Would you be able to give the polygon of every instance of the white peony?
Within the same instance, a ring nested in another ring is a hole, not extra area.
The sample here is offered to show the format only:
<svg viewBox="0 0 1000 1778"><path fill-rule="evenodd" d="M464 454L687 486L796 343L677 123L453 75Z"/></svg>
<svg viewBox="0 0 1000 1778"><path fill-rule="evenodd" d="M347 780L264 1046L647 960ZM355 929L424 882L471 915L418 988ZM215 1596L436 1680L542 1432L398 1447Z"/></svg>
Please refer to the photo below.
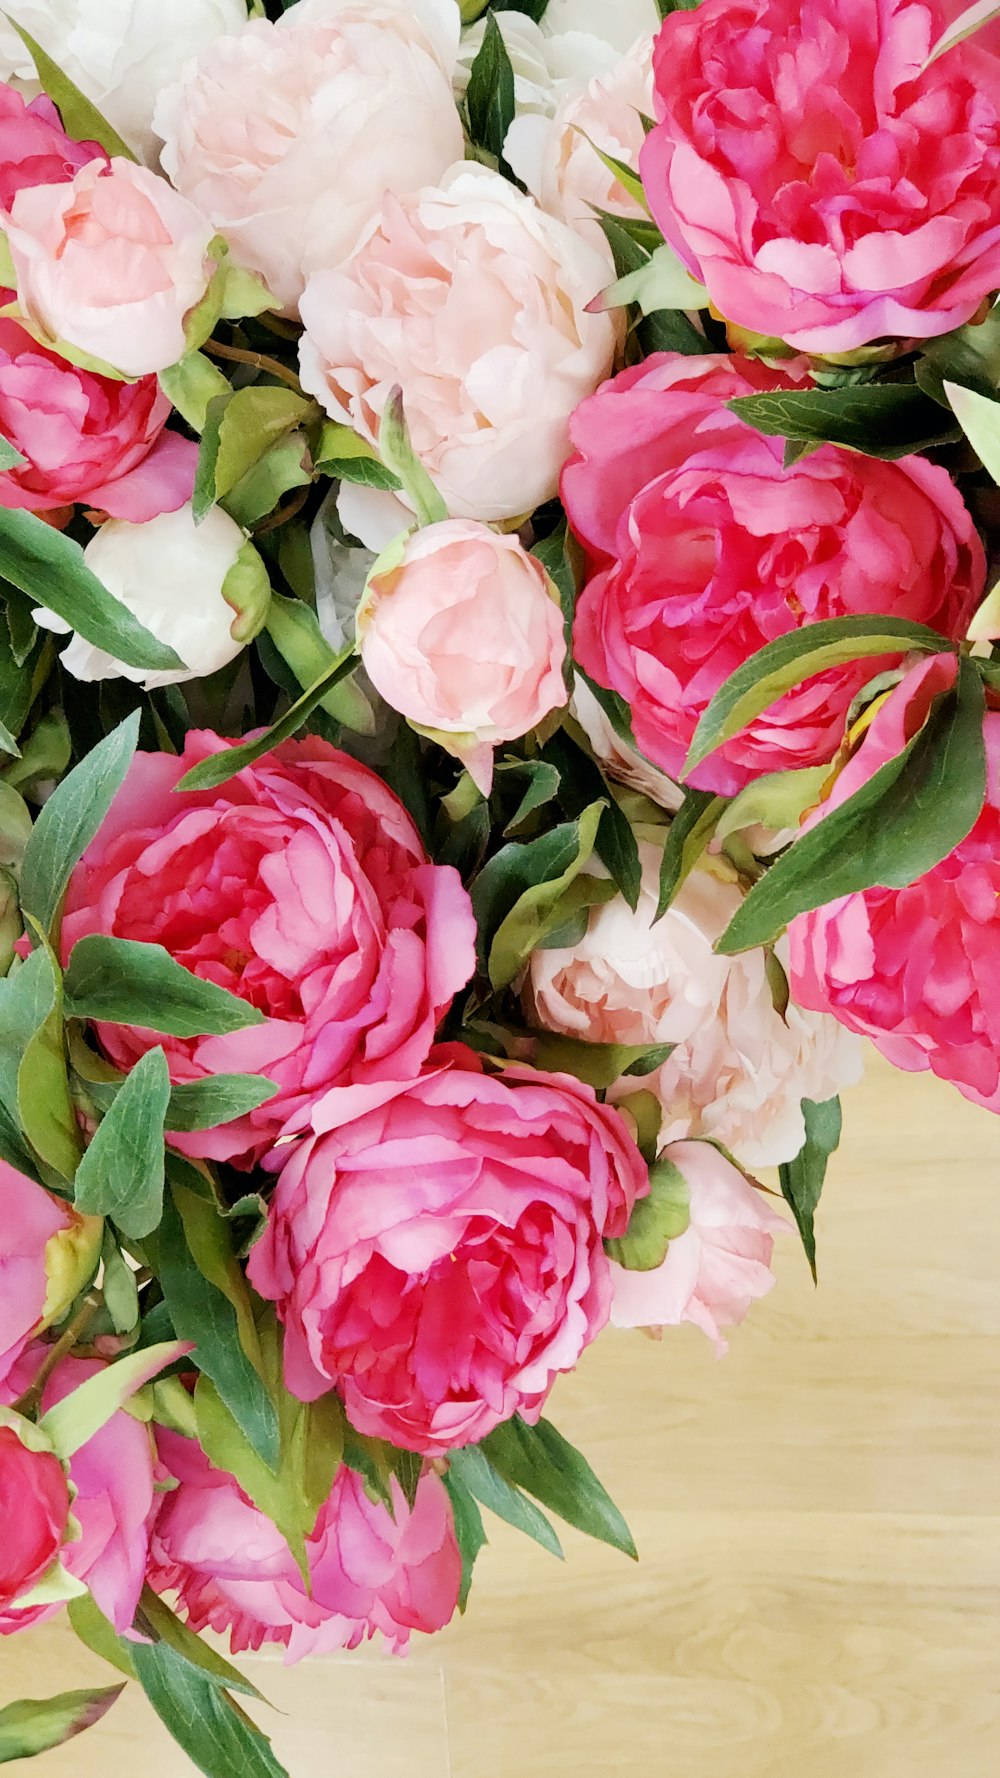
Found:
<svg viewBox="0 0 1000 1778"><path fill-rule="evenodd" d="M246 643L232 635L240 616L224 599L224 585L247 542L242 530L221 508L213 507L197 527L190 504L141 524L115 520L104 523L83 552L88 566L114 598L118 599L158 640L173 648L185 664L184 670L150 671L127 666L71 630L69 624L44 607L33 612L37 623L59 635L72 633L72 640L61 656L63 667L83 682L121 677L143 685L147 689L208 676L234 660Z"/></svg>
<svg viewBox="0 0 1000 1778"><path fill-rule="evenodd" d="M635 915L621 898L594 910L585 939L571 949L541 950L532 956L525 994L536 1025L585 1040L629 1044L676 1044L676 1049L653 1078L622 1081L619 1094L650 1085L664 1106L663 1144L698 1136L719 1141L750 1167L772 1166L794 1159L805 1141L801 1099L824 1101L861 1077L861 1045L833 1019L789 1004L784 1016L776 1009L761 948L726 958L712 949L741 902L741 889L712 868L699 868L689 876L664 918L654 925L660 858L656 846L642 844L643 888ZM786 965L785 940L776 945L777 960Z"/></svg>
<svg viewBox="0 0 1000 1778"><path fill-rule="evenodd" d="M128 144L151 165L156 165L159 143L151 128L158 93L177 78L185 64L215 38L236 32L247 25L247 0L6 0L2 11L25 28L115 127ZM0 77L36 94L39 89L31 56L15 31L0 17Z"/></svg>

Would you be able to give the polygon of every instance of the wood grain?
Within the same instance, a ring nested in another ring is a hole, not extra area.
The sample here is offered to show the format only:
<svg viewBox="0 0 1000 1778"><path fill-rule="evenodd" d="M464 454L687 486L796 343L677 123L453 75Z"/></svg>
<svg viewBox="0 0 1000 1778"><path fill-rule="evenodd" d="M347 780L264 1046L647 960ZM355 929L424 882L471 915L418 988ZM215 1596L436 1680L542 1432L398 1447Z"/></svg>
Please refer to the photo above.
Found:
<svg viewBox="0 0 1000 1778"><path fill-rule="evenodd" d="M501 1525L492 1526L468 1617L400 1663L369 1652L295 1670L258 1660L252 1674L286 1715L268 1725L294 1778L717 1778L991 1778L1000 1766L1000 1419L997 1396L1000 1349L1000 1123L932 1079L895 1074L875 1058L864 1083L847 1097L845 1143L835 1161L820 1218L820 1289L815 1292L794 1239L784 1245L778 1288L735 1336L725 1362L690 1328L656 1345L636 1335L608 1334L555 1393L551 1416L586 1452L629 1518L642 1554L639 1566L568 1531L563 1566ZM92 1778L141 1768L144 1778L189 1778L190 1770L136 1696L126 1696L99 1730L36 1762L39 1778ZM100 1667L57 1625L3 1646L3 1699L86 1683Z"/></svg>

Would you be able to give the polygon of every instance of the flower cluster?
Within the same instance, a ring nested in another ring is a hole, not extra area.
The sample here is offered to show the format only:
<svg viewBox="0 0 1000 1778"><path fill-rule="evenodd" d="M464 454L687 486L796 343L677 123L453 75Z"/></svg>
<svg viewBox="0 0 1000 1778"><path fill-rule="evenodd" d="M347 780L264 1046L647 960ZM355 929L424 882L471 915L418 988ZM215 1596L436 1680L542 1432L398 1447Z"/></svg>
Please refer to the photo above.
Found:
<svg viewBox="0 0 1000 1778"><path fill-rule="evenodd" d="M432 0L9 1L0 30L0 1488L9 1527L0 1556L0 1636L22 1632L79 1599L72 1627L135 1674L195 1762L217 1769L210 1718L248 1770L279 1771L260 1731L230 1703L202 1630L296 1661L379 1637L395 1652L465 1609L487 1506L538 1530L542 1505L629 1551L626 1526L547 1414L558 1384L605 1329L698 1328L717 1350L773 1285L775 1241L797 1227L814 1261L818 1194L867 1038L902 1069L931 1069L981 1106L1000 1111L1000 788L1000 523L1000 47L983 9L929 0L554 0L525 7ZM32 1713L32 1747L85 1728L110 1695Z"/></svg>

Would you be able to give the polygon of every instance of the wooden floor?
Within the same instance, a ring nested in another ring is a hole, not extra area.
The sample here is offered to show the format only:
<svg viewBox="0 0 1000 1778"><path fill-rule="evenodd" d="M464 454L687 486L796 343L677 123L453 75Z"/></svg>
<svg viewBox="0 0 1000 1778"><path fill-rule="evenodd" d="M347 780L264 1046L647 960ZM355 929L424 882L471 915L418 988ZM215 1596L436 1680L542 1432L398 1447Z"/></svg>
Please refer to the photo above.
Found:
<svg viewBox="0 0 1000 1778"><path fill-rule="evenodd" d="M551 1417L582 1446L628 1516L642 1551L639 1567L569 1532L565 1566L500 1525L482 1559L469 1616L402 1662L367 1654L291 1671L254 1663L255 1680L289 1716L273 1718L275 1744L294 1778L862 1778L991 1778L1000 1768L1000 1399L1000 1122L927 1077L898 1076L874 1059L866 1081L846 1100L846 1135L821 1211L820 1290L814 1294L800 1251L788 1240L777 1288L719 1362L693 1328L656 1345L636 1335L610 1333L555 1393ZM192 1768L169 1744L139 1698L126 1695L101 1729L36 1762L39 1778L187 1778ZM2 1647L3 1699L85 1683L99 1666L56 1627Z"/></svg>

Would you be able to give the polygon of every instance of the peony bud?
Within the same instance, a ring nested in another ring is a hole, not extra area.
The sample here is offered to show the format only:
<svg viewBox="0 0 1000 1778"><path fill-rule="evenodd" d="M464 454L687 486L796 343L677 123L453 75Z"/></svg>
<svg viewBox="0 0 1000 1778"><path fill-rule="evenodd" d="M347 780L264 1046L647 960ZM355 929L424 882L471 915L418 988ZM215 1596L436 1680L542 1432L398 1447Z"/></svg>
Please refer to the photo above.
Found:
<svg viewBox="0 0 1000 1778"><path fill-rule="evenodd" d="M264 620L266 571L238 525L217 506L211 509L201 524L196 526L190 504L175 512L162 514L142 525L113 520L103 526L85 549L86 562L109 592L132 612L158 640L172 646L185 664L184 670L153 672L127 666L77 634L62 655L63 664L72 675L86 682L122 676L148 689L208 676L233 661ZM36 622L58 634L70 634L70 626L45 607L35 611Z"/></svg>

